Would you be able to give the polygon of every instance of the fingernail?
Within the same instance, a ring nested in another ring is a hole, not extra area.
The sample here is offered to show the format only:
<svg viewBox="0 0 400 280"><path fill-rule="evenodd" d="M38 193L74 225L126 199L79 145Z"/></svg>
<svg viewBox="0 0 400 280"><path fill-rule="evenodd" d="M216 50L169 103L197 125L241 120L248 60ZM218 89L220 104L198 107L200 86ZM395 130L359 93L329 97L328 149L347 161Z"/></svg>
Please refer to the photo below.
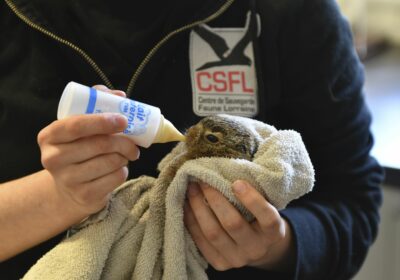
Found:
<svg viewBox="0 0 400 280"><path fill-rule="evenodd" d="M113 90L112 93L118 96L125 97L126 97L126 93L124 91L118 90Z"/></svg>
<svg viewBox="0 0 400 280"><path fill-rule="evenodd" d="M129 174L129 170L128 166L124 166L123 169L125 180L128 178Z"/></svg>
<svg viewBox="0 0 400 280"><path fill-rule="evenodd" d="M247 184L242 181L235 181L232 186L235 193L240 194L244 194L247 189Z"/></svg>
<svg viewBox="0 0 400 280"><path fill-rule="evenodd" d="M199 188L197 184L195 183L191 183L188 187L188 195L192 197L197 196L195 195L199 194Z"/></svg>
<svg viewBox="0 0 400 280"><path fill-rule="evenodd" d="M107 86L100 84L96 85L92 87L94 88L101 91L110 91L110 90Z"/></svg>
<svg viewBox="0 0 400 280"><path fill-rule="evenodd" d="M139 159L140 158L140 154L141 154L139 147L137 150L136 159L135 160Z"/></svg>

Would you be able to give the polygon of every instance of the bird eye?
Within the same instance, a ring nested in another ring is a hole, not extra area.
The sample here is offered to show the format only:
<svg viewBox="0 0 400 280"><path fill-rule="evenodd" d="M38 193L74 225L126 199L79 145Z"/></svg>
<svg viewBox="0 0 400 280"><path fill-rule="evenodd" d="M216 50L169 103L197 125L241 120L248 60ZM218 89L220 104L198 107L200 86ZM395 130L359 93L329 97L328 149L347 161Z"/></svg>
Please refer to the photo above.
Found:
<svg viewBox="0 0 400 280"><path fill-rule="evenodd" d="M207 137L206 138L209 142L213 143L217 143L219 141L218 137L213 134L209 134L205 136Z"/></svg>

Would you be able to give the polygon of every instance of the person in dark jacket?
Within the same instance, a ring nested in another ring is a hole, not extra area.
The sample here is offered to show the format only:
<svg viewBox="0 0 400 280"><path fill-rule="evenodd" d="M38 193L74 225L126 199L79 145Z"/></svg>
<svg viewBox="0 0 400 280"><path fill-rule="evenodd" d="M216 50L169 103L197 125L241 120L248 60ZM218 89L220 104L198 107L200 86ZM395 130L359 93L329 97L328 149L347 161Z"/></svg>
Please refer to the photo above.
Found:
<svg viewBox="0 0 400 280"><path fill-rule="evenodd" d="M201 184L189 186L185 222L200 251L210 264L207 272L210 279L224 279L228 277L248 277L252 279L349 279L359 270L378 231L383 171L370 153L373 142L370 130L371 118L363 97L363 68L354 49L350 29L334 0L268 0L146 1L139 3L128 1L80 1L6 0L0 2L0 196L0 279L19 279L44 254L62 239L67 228L98 211L107 203L110 192L127 179L145 174L156 177L156 164L172 148L173 144L154 145L147 149L140 149L128 139L114 134L125 129L126 120L117 115L87 115L56 121L57 105L63 89L70 80L91 85L159 107L167 118L182 131L206 115L225 113L255 118L281 129L292 129L301 133L316 171L316 184L312 192L290 203L286 209L278 211L257 193L247 182L234 182L238 198L257 217L253 223L246 223L223 196Z"/></svg>

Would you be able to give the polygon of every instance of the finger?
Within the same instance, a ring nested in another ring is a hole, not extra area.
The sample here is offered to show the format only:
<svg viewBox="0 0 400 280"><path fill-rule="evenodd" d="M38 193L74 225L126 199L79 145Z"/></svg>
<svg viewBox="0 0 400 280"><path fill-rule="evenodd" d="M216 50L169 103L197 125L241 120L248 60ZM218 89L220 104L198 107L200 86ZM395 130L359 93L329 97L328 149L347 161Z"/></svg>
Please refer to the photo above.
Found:
<svg viewBox="0 0 400 280"><path fill-rule="evenodd" d="M116 153L112 153L99 156L78 164L68 165L64 170L62 177L64 181L68 181L68 184L80 184L92 181L102 177L119 169L120 169L128 164L128 160L120 155Z"/></svg>
<svg viewBox="0 0 400 280"><path fill-rule="evenodd" d="M129 160L133 161L139 158L140 154L139 148L134 144L132 140L122 135L97 135L94 136L82 138L72 142L64 144L50 145L42 151L42 162L44 167L49 170L70 164L83 162L103 154L117 153Z"/></svg>
<svg viewBox="0 0 400 280"><path fill-rule="evenodd" d="M118 96L122 97L126 97L126 93L124 91L118 90L112 90L111 93Z"/></svg>
<svg viewBox="0 0 400 280"><path fill-rule="evenodd" d="M92 87L96 89L96 90L100 90L101 91L110 93L118 96L125 97L126 97L126 93L125 92L121 90L117 90L109 89L107 86L103 85L96 85Z"/></svg>
<svg viewBox="0 0 400 280"><path fill-rule="evenodd" d="M195 217L203 234L208 241L210 243L223 255L226 257L231 257L230 262L234 261L235 265L239 265L236 261L237 251L237 247L234 241L224 229L217 218L214 213L211 209L204 201L204 197L202 192L197 184L190 184L188 193L189 203L193 211Z"/></svg>
<svg viewBox="0 0 400 280"><path fill-rule="evenodd" d="M208 241L205 237L196 219L190 206L185 202L184 211L184 222L195 243L203 256L215 269L220 270L225 270L230 267L228 262Z"/></svg>
<svg viewBox="0 0 400 280"><path fill-rule="evenodd" d="M140 155L140 151L138 146L129 138L125 136L116 134L118 135L98 135L81 139L67 144L63 144L64 149L64 153L68 156L68 160L75 162L79 162L102 154L117 153L129 160L134 160L138 159Z"/></svg>
<svg viewBox="0 0 400 280"><path fill-rule="evenodd" d="M277 209L266 200L256 189L246 182L241 180L239 180L234 182L232 186L235 194L245 207L252 213L259 224L262 231L267 232L275 231L280 230L281 224L281 218Z"/></svg>
<svg viewBox="0 0 400 280"><path fill-rule="evenodd" d="M127 127L127 119L123 115L115 113L103 113L101 114L81 115L77 115L53 122L39 133L38 138L39 145L43 145L45 143L50 143L54 144L71 142L80 138L102 134L113 134L121 132Z"/></svg>
<svg viewBox="0 0 400 280"><path fill-rule="evenodd" d="M220 223L225 230L235 242L235 243L240 245L248 243L248 240L253 240L257 238L256 233L253 228L243 217L235 207L218 191L213 188L208 186L207 184L201 183L200 185L205 197L214 213L217 217Z"/></svg>
<svg viewBox="0 0 400 280"><path fill-rule="evenodd" d="M110 89L106 86L102 84L96 84L98 85L94 85L93 88L96 88L94 89L102 91L107 92L111 92L111 89Z"/></svg>

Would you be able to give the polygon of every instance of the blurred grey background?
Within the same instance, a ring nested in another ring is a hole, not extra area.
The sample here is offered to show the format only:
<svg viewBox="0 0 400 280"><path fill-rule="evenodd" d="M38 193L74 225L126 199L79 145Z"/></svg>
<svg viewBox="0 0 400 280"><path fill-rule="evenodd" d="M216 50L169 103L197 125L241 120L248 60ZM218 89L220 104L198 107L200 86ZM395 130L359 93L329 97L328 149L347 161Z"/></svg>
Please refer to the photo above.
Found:
<svg viewBox="0 0 400 280"><path fill-rule="evenodd" d="M343 14L351 24L356 49L365 66L366 81L365 86L365 93L366 99L373 116L372 130L374 135L375 143L372 153L385 168L386 178L383 186L384 202L381 211L381 224L378 237L370 251L361 271L356 275L355 280L400 280L400 274L400 0L337 0L342 10Z"/></svg>

